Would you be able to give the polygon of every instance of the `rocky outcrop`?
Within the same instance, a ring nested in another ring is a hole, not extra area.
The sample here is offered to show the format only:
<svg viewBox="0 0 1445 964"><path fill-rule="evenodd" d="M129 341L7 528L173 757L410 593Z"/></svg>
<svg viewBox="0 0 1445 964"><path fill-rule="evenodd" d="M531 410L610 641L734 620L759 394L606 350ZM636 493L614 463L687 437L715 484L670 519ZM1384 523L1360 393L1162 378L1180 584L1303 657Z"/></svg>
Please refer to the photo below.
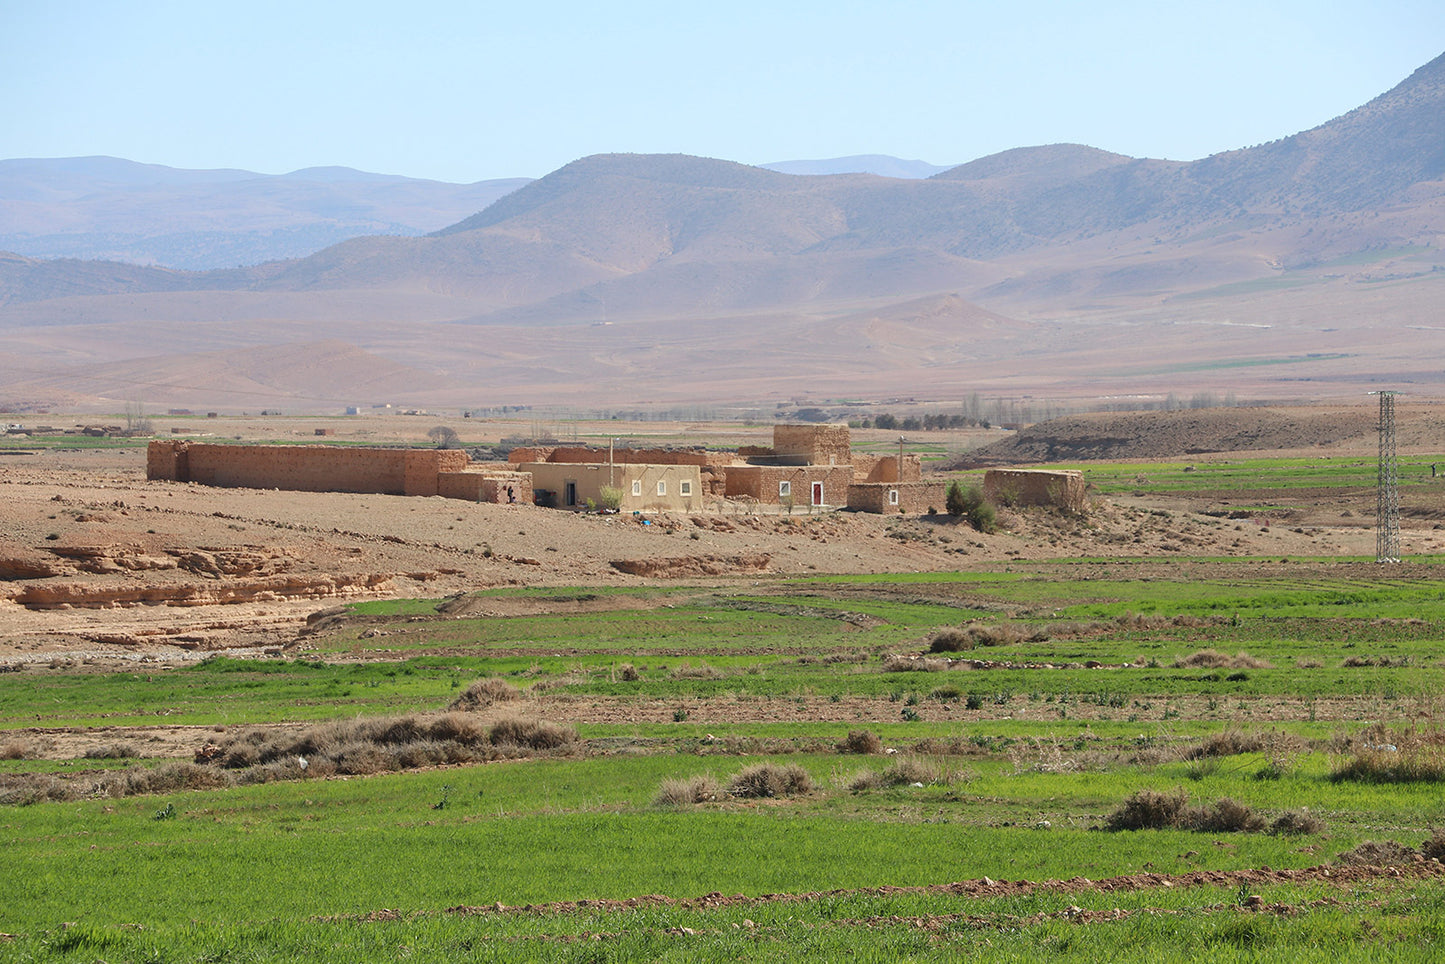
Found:
<svg viewBox="0 0 1445 964"><path fill-rule="evenodd" d="M765 553L756 553L730 556L705 555L632 560L614 560L609 565L622 572L637 576L663 578L683 578L705 576L713 576L760 571L766 569L770 563L771 556Z"/></svg>
<svg viewBox="0 0 1445 964"><path fill-rule="evenodd" d="M200 606L297 599L314 599L376 592L390 589L392 577L389 573L350 575L273 576L261 579L202 584L104 586L77 582L58 582L27 586L11 597L15 602L29 609L99 608L145 605Z"/></svg>

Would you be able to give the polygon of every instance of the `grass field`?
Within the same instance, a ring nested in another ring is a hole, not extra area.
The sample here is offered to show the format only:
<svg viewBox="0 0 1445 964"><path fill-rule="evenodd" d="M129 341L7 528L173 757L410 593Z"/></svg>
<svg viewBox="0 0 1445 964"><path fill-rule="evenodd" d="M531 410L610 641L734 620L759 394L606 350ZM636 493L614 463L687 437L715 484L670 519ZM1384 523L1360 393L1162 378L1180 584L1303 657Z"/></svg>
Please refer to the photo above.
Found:
<svg viewBox="0 0 1445 964"><path fill-rule="evenodd" d="M13 803L0 812L0 960L283 960L987 960L1435 960L1442 952L1441 866L1426 856L1445 817L1445 739L1439 731L1445 579L1427 564L1374 573L1355 562L1185 559L1165 562L1076 560L984 566L960 573L796 579L737 588L501 590L469 600L479 612L454 611L455 599L356 604L348 618L308 638L305 657L254 661L214 658L181 668L98 674L75 666L0 676L0 788ZM133 742L112 753L61 760L37 751L43 728L196 725L195 743L239 739L253 727L439 714L480 678L500 678L518 697L475 718L536 717L573 725L577 739L548 750L489 752L490 762L405 768L312 762L236 768L176 764ZM1110 831L1143 790L1230 819ZM757 766L796 767L803 790L759 797L728 792L744 771ZM165 792L122 793L123 776L138 774ZM946 629L963 649L929 653ZM502 617L485 611L504 602L527 611ZM62 787L49 802L23 787Z"/></svg>

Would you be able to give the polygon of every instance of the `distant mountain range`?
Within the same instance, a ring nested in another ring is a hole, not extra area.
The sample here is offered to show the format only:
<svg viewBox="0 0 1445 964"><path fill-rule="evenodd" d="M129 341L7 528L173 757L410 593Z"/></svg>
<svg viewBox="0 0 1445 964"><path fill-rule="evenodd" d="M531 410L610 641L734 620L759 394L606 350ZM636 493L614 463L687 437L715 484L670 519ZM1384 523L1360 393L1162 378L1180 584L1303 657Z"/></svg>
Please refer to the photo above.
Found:
<svg viewBox="0 0 1445 964"><path fill-rule="evenodd" d="M233 267L304 256L360 234L421 235L460 219L529 182L526 178L493 180L464 185L369 173L342 167L311 168L274 176L239 170L185 170L106 157L0 160L0 248L32 257L122 261L195 270Z"/></svg>
<svg viewBox="0 0 1445 964"><path fill-rule="evenodd" d="M209 404L289 404L378 400L297 392L294 373L268 389L259 363L233 385L216 373L217 352L264 352L283 342L323 346L333 365L357 364L386 378L327 383L385 386L389 399L419 403L669 402L784 398L955 397L974 391L1053 397L1222 390L1290 397L1359 392L1383 385L1445 391L1445 251L1445 56L1364 106L1310 131L1189 163L1138 159L1068 144L1016 149L915 179L863 173L798 174L685 155L600 155L582 159L497 197L423 236L359 236L302 258L221 271L187 272L117 263L0 257L0 400L159 398ZM285 191L324 185L338 220L364 185L367 216L381 215L376 175L299 172L286 176ZM178 172L165 197L179 197L182 181L231 187L254 183L241 172ZM122 167L111 180L163 176ZM391 189L414 197L424 182L402 181Z"/></svg>

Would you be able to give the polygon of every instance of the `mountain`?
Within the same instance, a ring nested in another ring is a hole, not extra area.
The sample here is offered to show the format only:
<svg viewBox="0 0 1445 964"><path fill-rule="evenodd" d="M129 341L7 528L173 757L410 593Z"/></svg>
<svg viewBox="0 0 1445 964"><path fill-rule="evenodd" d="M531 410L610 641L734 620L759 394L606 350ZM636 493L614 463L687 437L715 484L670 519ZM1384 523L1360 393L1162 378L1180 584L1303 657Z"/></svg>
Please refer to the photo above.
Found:
<svg viewBox="0 0 1445 964"><path fill-rule="evenodd" d="M1437 310L1445 293L1445 56L1369 103L1310 131L1190 163L1134 158L1072 143L1004 151L919 180L855 173L800 175L687 155L610 154L581 158L421 237L355 237L304 258L228 271L193 272L18 257L0 258L0 398L40 398L63 378L88 379L93 367L159 344L189 365L221 343L239 352L282 343L343 343L423 375L408 389L387 381L388 399L417 404L625 404L809 397L960 397L976 391L1055 398L1207 392L1286 398L1328 396L1406 385L1418 393L1445 392L1445 332ZM368 175L298 172L330 189ZM204 377L182 381L198 394L219 378L208 368ZM368 402L337 391L312 402ZM168 400L179 404L177 382L164 382Z"/></svg>
<svg viewBox="0 0 1445 964"><path fill-rule="evenodd" d="M274 176L239 170L184 170L105 157L0 160L0 248L36 258L103 259L195 270L225 268L303 256L361 234L419 235L451 223L527 183L527 179L494 180L462 185L363 172L341 167L311 168Z"/></svg>
<svg viewBox="0 0 1445 964"><path fill-rule="evenodd" d="M907 160L885 155L855 155L845 157L826 159L781 161L758 165L764 168L782 173L808 176L854 173L867 173L886 177L911 179L926 178L950 169L949 165L935 165L919 160Z"/></svg>

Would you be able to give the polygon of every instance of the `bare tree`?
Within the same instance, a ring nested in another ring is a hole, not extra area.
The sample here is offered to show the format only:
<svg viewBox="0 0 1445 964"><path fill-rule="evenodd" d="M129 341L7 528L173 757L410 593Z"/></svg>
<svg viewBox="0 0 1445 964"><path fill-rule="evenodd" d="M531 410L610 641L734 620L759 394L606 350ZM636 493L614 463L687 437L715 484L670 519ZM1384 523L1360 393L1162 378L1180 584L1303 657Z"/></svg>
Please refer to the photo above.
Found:
<svg viewBox="0 0 1445 964"><path fill-rule="evenodd" d="M447 426L439 425L429 430L427 434L428 438L435 443L438 448L445 449L455 449L461 447L460 439L456 431Z"/></svg>

